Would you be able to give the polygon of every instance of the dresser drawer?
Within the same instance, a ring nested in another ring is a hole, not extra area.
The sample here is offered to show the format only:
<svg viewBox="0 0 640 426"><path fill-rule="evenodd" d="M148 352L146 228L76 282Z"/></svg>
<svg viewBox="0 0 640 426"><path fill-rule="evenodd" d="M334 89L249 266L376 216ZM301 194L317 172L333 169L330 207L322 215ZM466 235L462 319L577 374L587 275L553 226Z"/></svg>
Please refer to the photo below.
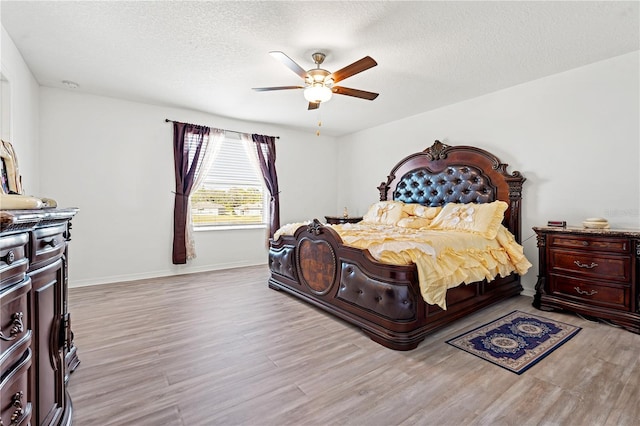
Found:
<svg viewBox="0 0 640 426"><path fill-rule="evenodd" d="M31 281L28 276L22 282L4 290L0 291L0 371L4 372L29 346L31 341L31 331L29 327L30 310L29 309L29 293L31 289Z"/></svg>
<svg viewBox="0 0 640 426"><path fill-rule="evenodd" d="M29 380L31 364L31 351L29 348L12 370L7 372L3 377L0 383L0 417L3 425L26 425L30 424L32 408L29 392Z"/></svg>
<svg viewBox="0 0 640 426"><path fill-rule="evenodd" d="M629 254L631 245L629 239L625 238L609 238L597 236L579 235L558 235L552 234L548 236L549 247L553 248L558 247L558 248L579 249L590 251L598 251L612 253Z"/></svg>
<svg viewBox="0 0 640 426"><path fill-rule="evenodd" d="M0 237L0 289L7 287L22 281L28 268L27 247L29 236L27 232Z"/></svg>
<svg viewBox="0 0 640 426"><path fill-rule="evenodd" d="M552 249L549 252L549 269L551 273L558 272L572 274L570 275L589 277L606 280L613 280L630 285L631 281L631 274L632 266L630 257L625 257L587 252Z"/></svg>
<svg viewBox="0 0 640 426"><path fill-rule="evenodd" d="M38 229L34 232L33 249L34 257L32 261L33 265L45 262L51 259L55 259L61 256L66 247L65 230L66 232L66 224L46 227Z"/></svg>
<svg viewBox="0 0 640 426"><path fill-rule="evenodd" d="M629 311L631 304L631 289L627 286L619 286L606 283L600 283L590 280L584 280L572 277L552 274L550 278L549 288L552 295L560 296L589 304L590 305L596 305L620 310Z"/></svg>

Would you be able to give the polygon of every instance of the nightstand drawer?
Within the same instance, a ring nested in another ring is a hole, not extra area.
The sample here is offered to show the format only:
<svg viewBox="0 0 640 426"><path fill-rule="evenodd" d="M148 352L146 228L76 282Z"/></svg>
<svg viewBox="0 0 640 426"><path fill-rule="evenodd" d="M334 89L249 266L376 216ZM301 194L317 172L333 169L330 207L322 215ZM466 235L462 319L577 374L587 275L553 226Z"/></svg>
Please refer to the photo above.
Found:
<svg viewBox="0 0 640 426"><path fill-rule="evenodd" d="M595 237L579 235L548 235L549 247L568 248L592 251L598 251L614 253L627 254L630 252L630 240L623 238L611 238Z"/></svg>
<svg viewBox="0 0 640 426"><path fill-rule="evenodd" d="M631 285L631 257L597 255L587 252L560 250L551 249L549 253L549 268L552 273L556 272L565 273L577 276L592 277L597 279L612 280Z"/></svg>
<svg viewBox="0 0 640 426"><path fill-rule="evenodd" d="M533 303L534 307L545 310L555 309L572 311L602 319L640 335L640 230L534 227L538 240L539 258L539 276Z"/></svg>
<svg viewBox="0 0 640 426"><path fill-rule="evenodd" d="M587 303L590 305L597 305L626 311L630 311L630 287L617 286L604 283L600 283L590 280L588 281L570 277L552 274L550 277L550 289L552 295L560 295L564 297Z"/></svg>

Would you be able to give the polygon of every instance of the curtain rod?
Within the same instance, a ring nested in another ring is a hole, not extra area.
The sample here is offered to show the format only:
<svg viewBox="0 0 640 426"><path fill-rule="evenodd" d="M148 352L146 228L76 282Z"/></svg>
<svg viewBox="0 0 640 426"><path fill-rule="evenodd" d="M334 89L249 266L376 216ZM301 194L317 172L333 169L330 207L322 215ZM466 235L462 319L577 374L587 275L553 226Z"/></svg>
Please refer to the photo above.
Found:
<svg viewBox="0 0 640 426"><path fill-rule="evenodd" d="M241 132L232 130L224 129L220 129L226 132L230 132L232 133L239 134L237 135L248 133L246 132ZM178 121L167 119L165 119L165 122L180 122ZM280 137L278 136L274 136L275 139L280 139ZM190 124L194 125L196 124L188 123L184 123L186 124Z"/></svg>

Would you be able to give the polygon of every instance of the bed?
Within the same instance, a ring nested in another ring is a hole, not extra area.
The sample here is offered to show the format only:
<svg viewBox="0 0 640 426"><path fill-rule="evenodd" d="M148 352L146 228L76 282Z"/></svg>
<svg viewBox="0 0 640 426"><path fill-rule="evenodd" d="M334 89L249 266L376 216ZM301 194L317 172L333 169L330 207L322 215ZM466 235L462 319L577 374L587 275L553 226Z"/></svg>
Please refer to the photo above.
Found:
<svg viewBox="0 0 640 426"><path fill-rule="evenodd" d="M374 341L394 350L410 350L416 348L427 335L461 318L488 306L519 294L522 290L519 273L515 273L461 285L446 290L446 306L426 303L421 294L418 270L416 264L394 265L376 260L369 251L345 244L333 225L326 225L315 219L308 224L296 227L291 235L284 234L270 240L269 255L270 277L268 283L270 288L284 291L334 315L358 327ZM450 146L436 141L431 147L403 158L391 171L378 188L381 202L400 202L408 205L434 207L458 204L478 205L503 201L506 209L501 216L502 224L519 244L521 237L521 201L522 185L525 179L518 171L507 173L507 166L494 155L480 148L468 146Z"/></svg>

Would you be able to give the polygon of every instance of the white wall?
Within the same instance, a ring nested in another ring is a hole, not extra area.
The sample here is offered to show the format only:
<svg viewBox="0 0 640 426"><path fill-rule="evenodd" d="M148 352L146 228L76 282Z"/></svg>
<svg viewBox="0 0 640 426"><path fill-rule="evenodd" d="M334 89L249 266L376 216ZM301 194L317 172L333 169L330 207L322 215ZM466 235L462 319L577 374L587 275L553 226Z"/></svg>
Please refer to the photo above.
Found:
<svg viewBox="0 0 640 426"><path fill-rule="evenodd" d="M82 209L74 221L69 284L73 286L265 263L264 233L260 230L201 232L195 235L199 258L185 266L171 265L171 212L173 204L172 126L163 120L167 118L224 128L280 136L277 161L281 190L281 223L340 213L346 205L352 215L363 214L370 203L378 200L377 186L401 157L430 146L436 138L450 144L479 145L524 174L523 231L525 254L537 265L537 249L531 228L554 218L576 226L586 217L605 216L613 227L640 227L639 53L632 53L336 139L250 123L184 110L155 106L49 88L40 88L6 31L2 28L1 72L11 81L12 117L12 142L18 153L25 193L56 198L61 206L76 206ZM531 293L538 273L535 266L523 280L527 292Z"/></svg>
<svg viewBox="0 0 640 426"><path fill-rule="evenodd" d="M565 220L571 225L579 226L584 218L597 216L607 218L613 228L640 228L640 164L639 51L507 89L340 138L338 162L339 179L338 208L347 204L354 213L364 214L369 204L378 199L377 187L397 162L404 156L424 149L438 139L451 145L475 145L493 153L510 166L509 171L518 170L527 178L523 188L523 236L525 253L534 266L523 279L526 292L532 294L537 275L537 248L532 227L546 224L547 220Z"/></svg>
<svg viewBox="0 0 640 426"><path fill-rule="evenodd" d="M40 171L38 165L39 154L38 149L39 143L38 136L39 118L38 114L39 94L39 86L10 37L2 26L0 35L1 43L0 58L1 72L9 82L10 88L11 115L9 132L3 129L2 134L10 133L10 141L14 147L18 158L20 172L25 194L39 195Z"/></svg>
<svg viewBox="0 0 640 426"><path fill-rule="evenodd" d="M173 195L175 188L172 144L173 126L164 118L245 132L279 136L276 159L281 193L281 223L300 221L334 212L335 201L337 148L334 138L280 129L274 126L233 120L196 112L77 93L72 91L42 87L40 94L41 193L57 200L59 205L79 207L80 211L73 221L72 242L70 248L70 286L93 284L267 263L265 230L202 231L195 234L198 258L184 266L171 263Z"/></svg>

